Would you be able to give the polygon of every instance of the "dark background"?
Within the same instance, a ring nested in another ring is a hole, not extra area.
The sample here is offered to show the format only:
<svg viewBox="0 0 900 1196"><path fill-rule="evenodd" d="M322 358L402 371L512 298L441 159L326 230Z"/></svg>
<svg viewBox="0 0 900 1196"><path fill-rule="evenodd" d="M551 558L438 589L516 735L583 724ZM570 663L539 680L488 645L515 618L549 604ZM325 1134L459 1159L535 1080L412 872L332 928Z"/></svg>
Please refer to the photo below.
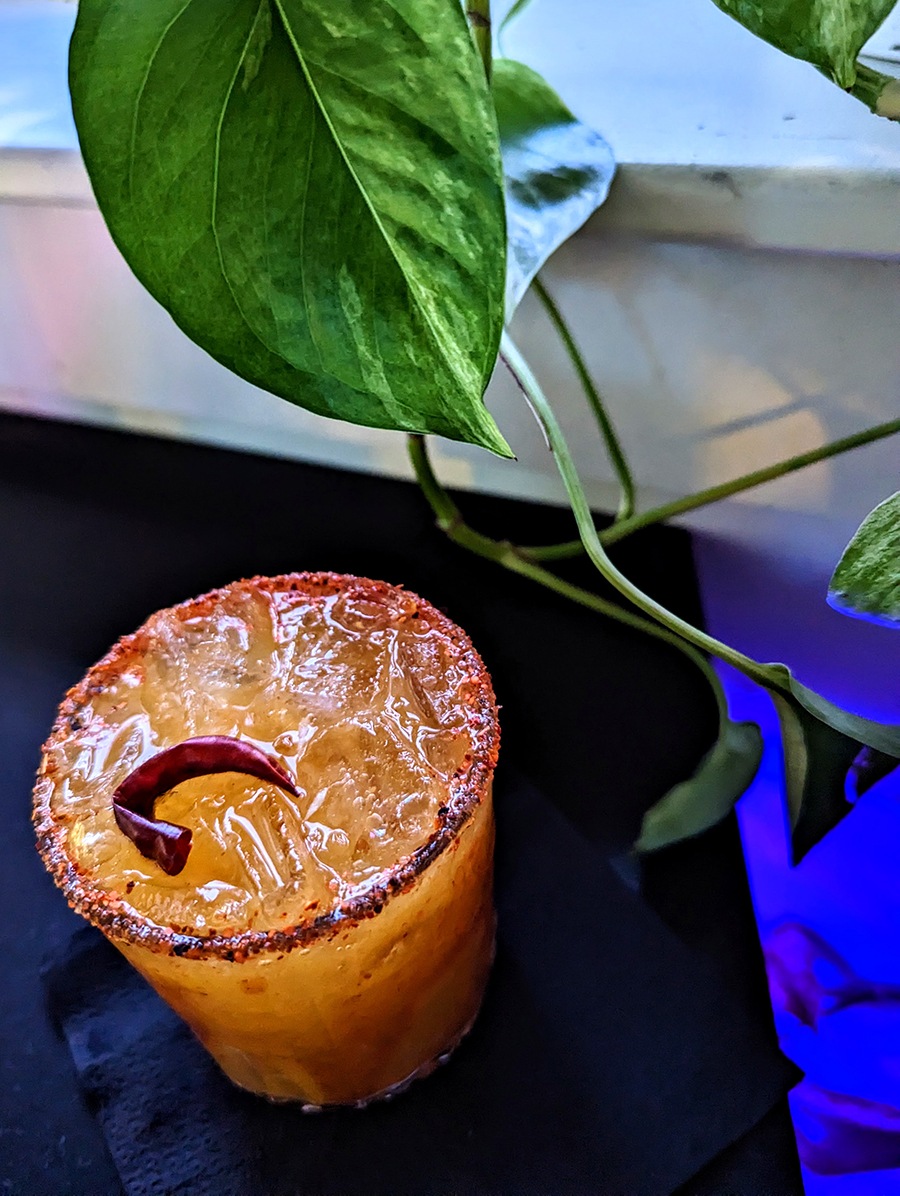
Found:
<svg viewBox="0 0 900 1196"><path fill-rule="evenodd" d="M0 1087L0 1183L12 1192L117 1192L119 1182L96 1123L80 1098L67 1051L48 1021L38 972L43 958L66 940L77 923L44 873L33 847L27 800L42 741L63 691L122 634L136 628L150 612L238 577L303 569L345 571L401 582L443 608L470 633L492 673L502 712L502 762L527 776L609 856L619 856L635 838L643 811L695 766L715 735L715 705L703 679L675 650L621 627L454 547L435 528L422 496L410 484L189 445L0 415L0 731L6 766L1 774L5 861L0 873L4 978ZM688 943L712 958L750 1015L771 1027L765 981L735 824L732 819L701 839L653 857L640 876L645 898ZM784 1196L801 1191L786 1105L782 1102L754 1132L724 1154L683 1192ZM615 548L617 561L643 587L689 619L702 619L686 535L654 527ZM548 542L575 534L569 512L519 502L464 495L459 500L470 522L484 532L523 542ZM597 589L599 579L586 562L565 566L570 579Z"/></svg>

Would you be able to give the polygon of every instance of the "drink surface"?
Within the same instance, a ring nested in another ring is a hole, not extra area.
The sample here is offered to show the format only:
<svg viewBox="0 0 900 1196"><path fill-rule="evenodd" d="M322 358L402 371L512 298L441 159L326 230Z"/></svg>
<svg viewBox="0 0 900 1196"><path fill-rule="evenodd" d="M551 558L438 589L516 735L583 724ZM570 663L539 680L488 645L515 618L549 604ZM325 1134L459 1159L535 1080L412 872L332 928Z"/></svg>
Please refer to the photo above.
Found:
<svg viewBox="0 0 900 1196"><path fill-rule="evenodd" d="M351 892L374 882L429 840L452 779L472 748L467 719L470 672L452 640L420 613L414 595L370 584L329 594L239 585L217 592L211 605L188 604L154 614L135 639L138 645L101 685L91 686L65 734L49 744L39 782L56 822L65 827L65 853L93 883L161 926L202 934L291 927L329 911ZM227 773L185 781L157 800L155 816L193 829L193 846L184 871L172 878L143 856L114 823L112 792L137 765L164 748L198 735L230 735L254 744L278 760L295 779L300 798L247 776Z"/></svg>

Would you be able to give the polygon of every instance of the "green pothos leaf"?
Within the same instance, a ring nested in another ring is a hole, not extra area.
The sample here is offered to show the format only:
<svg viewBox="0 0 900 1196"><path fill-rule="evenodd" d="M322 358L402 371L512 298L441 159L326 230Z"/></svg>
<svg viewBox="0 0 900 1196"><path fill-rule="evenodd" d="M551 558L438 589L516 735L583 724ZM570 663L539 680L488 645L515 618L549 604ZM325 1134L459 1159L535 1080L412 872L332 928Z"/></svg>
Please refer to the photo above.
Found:
<svg viewBox="0 0 900 1196"><path fill-rule="evenodd" d="M845 613L894 626L900 625L900 491L879 505L868 515L847 546L830 581L828 599L831 605Z"/></svg>
<svg viewBox="0 0 900 1196"><path fill-rule="evenodd" d="M795 864L836 825L850 809L846 794L847 775L861 747L859 742L823 724L797 703L782 695L773 695L782 732L785 785L793 859Z"/></svg>
<svg viewBox="0 0 900 1196"><path fill-rule="evenodd" d="M708 752L691 778L676 785L645 814L635 849L640 852L650 852L701 833L722 820L753 781L762 758L763 742L759 727L754 723L727 720L714 747Z"/></svg>
<svg viewBox="0 0 900 1196"><path fill-rule="evenodd" d="M70 55L71 92L80 141L97 200L116 242L135 273L193 340L242 377L317 413L365 425L441 434L509 453L481 398L496 359L503 321L505 230L501 161L491 96L458 0L220 0L81 0Z"/></svg>
<svg viewBox="0 0 900 1196"><path fill-rule="evenodd" d="M883 754L900 758L900 725L884 724L849 712L799 682L785 665L767 665L776 681L778 690L787 690L800 706L827 726Z"/></svg>
<svg viewBox="0 0 900 1196"><path fill-rule="evenodd" d="M854 761L848 777L850 794L854 801L862 796L870 789L900 766L900 760L864 746Z"/></svg>
<svg viewBox="0 0 900 1196"><path fill-rule="evenodd" d="M777 709L782 732L786 792L793 857L796 863L831 830L849 811L848 778L857 797L890 770L889 760L900 761L900 727L876 722L845 711L796 680L784 665L768 666L778 686L769 690Z"/></svg>
<svg viewBox="0 0 900 1196"><path fill-rule="evenodd" d="M573 234L605 200L616 168L611 149L601 136L575 118L551 87L535 71L511 59L500 59L494 63L493 86L505 176L508 241L506 316L509 320L538 270L557 248Z"/></svg>
<svg viewBox="0 0 900 1196"><path fill-rule="evenodd" d="M847 815L854 801L900 764L900 726L879 723L844 710L798 681L784 664L767 665L768 690L777 709L782 735L785 787L794 863L798 861ZM645 815L636 849L647 852L701 832L722 818L751 783L761 758L762 741L756 724L728 722L692 779L677 785Z"/></svg>
<svg viewBox="0 0 900 1196"><path fill-rule="evenodd" d="M714 0L715 4L759 37L794 57L811 63L842 88L852 88L857 76L857 58L862 47L883 22L895 5L896 0L768 0Z"/></svg>

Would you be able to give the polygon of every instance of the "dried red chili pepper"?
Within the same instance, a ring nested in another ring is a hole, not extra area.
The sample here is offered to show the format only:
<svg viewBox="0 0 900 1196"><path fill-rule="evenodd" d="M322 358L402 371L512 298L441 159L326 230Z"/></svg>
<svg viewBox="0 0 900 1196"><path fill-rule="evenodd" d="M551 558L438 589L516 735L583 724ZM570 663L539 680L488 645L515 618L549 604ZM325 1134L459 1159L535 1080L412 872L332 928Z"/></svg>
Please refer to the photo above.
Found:
<svg viewBox="0 0 900 1196"><path fill-rule="evenodd" d="M189 739L162 751L142 763L127 776L113 794L113 809L117 825L135 844L142 855L153 860L169 875L177 875L185 866L191 847L192 833L190 829L153 817L154 805L157 798L181 782L203 776L227 772L237 772L274 784L296 797L300 796L294 782L280 764L250 743L229 736L208 736Z"/></svg>

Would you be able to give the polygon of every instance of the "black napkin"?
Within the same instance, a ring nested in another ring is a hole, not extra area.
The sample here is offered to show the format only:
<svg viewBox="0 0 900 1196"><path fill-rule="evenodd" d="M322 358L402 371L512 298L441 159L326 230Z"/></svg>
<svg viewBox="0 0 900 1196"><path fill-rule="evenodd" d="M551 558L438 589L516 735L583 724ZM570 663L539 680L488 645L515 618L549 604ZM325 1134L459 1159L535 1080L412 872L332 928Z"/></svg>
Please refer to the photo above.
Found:
<svg viewBox="0 0 900 1196"><path fill-rule="evenodd" d="M331 1196L475 1193L532 1194L598 1193L613 1196L667 1196L758 1121L784 1093L794 1072L771 1044L771 1036L735 1004L709 963L693 955L617 877L599 854L544 797L524 780L502 786L498 801L498 958L477 1027L447 1065L394 1101L355 1111L305 1115L291 1105L273 1105L232 1088L183 1024L96 931L86 928L75 936L66 957L52 963L45 976L52 1010L68 1041L83 1088L95 1107L128 1196L308 1194Z"/></svg>

